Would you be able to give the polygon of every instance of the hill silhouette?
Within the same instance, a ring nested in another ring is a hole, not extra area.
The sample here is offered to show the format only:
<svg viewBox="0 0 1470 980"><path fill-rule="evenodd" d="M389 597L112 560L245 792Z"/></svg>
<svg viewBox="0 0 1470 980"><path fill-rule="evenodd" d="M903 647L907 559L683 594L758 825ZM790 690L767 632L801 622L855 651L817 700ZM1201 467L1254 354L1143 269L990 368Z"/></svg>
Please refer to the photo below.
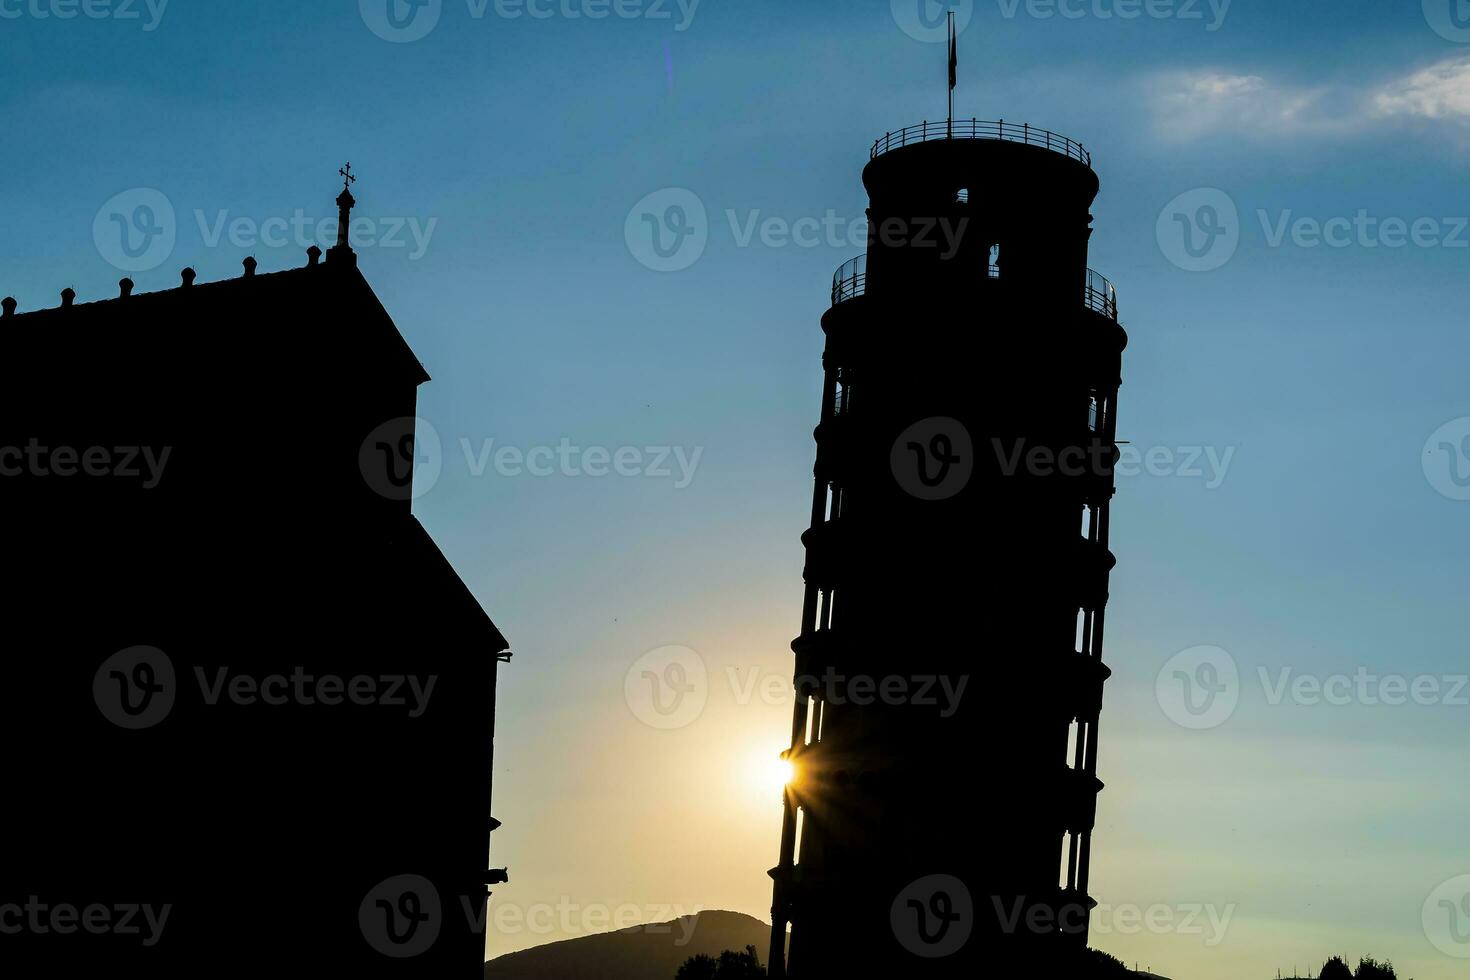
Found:
<svg viewBox="0 0 1470 980"><path fill-rule="evenodd" d="M485 963L484 980L671 980L688 958L701 954L717 958L725 950L742 950L751 945L760 951L769 940L771 925L751 916L730 911L710 910L678 919L551 943L501 956ZM1153 973L1131 971L1113 956L1090 949L1086 974L1092 980L1167 980Z"/></svg>
<svg viewBox="0 0 1470 980"><path fill-rule="evenodd" d="M671 921L557 942L500 956L485 963L485 980L670 980L687 959L701 953L716 957L724 950L740 950L751 944L764 951L769 943L771 926L749 915L727 911L710 910Z"/></svg>

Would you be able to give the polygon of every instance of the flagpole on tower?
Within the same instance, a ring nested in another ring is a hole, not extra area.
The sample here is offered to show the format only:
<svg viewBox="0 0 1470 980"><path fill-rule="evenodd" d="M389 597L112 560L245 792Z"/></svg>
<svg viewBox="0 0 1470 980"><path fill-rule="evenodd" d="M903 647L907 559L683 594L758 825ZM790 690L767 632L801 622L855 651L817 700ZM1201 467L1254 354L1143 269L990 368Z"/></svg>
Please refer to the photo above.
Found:
<svg viewBox="0 0 1470 980"><path fill-rule="evenodd" d="M953 96L957 81L957 35L955 25L955 13L951 9L948 13L948 63L949 75L948 90L947 138L953 139Z"/></svg>

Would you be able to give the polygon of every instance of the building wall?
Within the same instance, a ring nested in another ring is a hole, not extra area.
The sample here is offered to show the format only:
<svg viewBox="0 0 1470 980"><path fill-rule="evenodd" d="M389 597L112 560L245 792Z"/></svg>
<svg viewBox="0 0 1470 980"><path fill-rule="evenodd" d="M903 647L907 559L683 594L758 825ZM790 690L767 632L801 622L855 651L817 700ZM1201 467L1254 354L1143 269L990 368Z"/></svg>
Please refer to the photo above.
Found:
<svg viewBox="0 0 1470 980"><path fill-rule="evenodd" d="M259 294L205 292L169 301L144 298L4 321L12 359L27 370L0 395L1 444L115 448L144 445L171 452L156 487L125 477L19 476L0 480L0 529L19 577L2 593L9 638L0 733L9 749L4 839L27 844L6 848L0 902L171 906L158 943L119 934L6 937L8 962L35 956L51 975L228 976L478 977L481 971L497 658L505 643L411 515L408 495L385 494L361 461L364 441L379 424L412 415L419 372L381 332L383 313L356 272L321 271L287 286L263 278ZM174 674L167 713L139 728L119 724L107 666L118 653L143 647L154 669L166 662ZM385 913L370 900L383 882L417 875L420 909L439 903L436 941L413 957L380 936ZM271 704L229 685L296 675L341 678L342 686L271 687L286 703Z"/></svg>

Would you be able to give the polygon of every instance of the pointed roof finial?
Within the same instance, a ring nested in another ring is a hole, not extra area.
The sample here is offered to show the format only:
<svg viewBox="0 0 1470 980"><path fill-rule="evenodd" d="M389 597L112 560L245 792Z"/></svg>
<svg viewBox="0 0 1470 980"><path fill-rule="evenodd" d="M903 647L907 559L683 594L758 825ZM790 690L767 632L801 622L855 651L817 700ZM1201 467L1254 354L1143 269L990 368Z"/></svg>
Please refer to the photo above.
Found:
<svg viewBox="0 0 1470 980"><path fill-rule="evenodd" d="M350 161L338 171L344 182L343 190L336 200L339 210L338 232L336 244L328 253L329 261L340 257L349 259L355 263L355 254L351 248L349 240L351 210L356 203L350 189L351 184L357 181L356 175L352 174Z"/></svg>

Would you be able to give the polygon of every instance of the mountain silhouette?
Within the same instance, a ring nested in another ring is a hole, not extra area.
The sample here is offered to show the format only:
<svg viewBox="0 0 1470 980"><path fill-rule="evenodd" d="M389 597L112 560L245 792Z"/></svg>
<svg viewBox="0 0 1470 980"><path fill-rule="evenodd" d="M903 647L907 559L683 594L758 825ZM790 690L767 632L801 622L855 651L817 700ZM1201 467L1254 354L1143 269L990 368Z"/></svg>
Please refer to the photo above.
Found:
<svg viewBox="0 0 1470 980"><path fill-rule="evenodd" d="M771 925L751 916L735 912L711 910L661 923L562 941L500 956L485 964L484 980L671 980L685 960L700 953L715 956L725 949L740 950L751 944L761 951L768 947Z"/></svg>
<svg viewBox="0 0 1470 980"><path fill-rule="evenodd" d="M671 980L685 960L699 954L717 957L724 950L741 950L752 945L761 951L769 941L770 925L754 917L730 911L710 910L669 921L551 943L501 956L485 963L484 980ZM1095 950L1089 952L1093 976L1119 980L1167 980L1155 974L1131 971L1115 958Z"/></svg>

